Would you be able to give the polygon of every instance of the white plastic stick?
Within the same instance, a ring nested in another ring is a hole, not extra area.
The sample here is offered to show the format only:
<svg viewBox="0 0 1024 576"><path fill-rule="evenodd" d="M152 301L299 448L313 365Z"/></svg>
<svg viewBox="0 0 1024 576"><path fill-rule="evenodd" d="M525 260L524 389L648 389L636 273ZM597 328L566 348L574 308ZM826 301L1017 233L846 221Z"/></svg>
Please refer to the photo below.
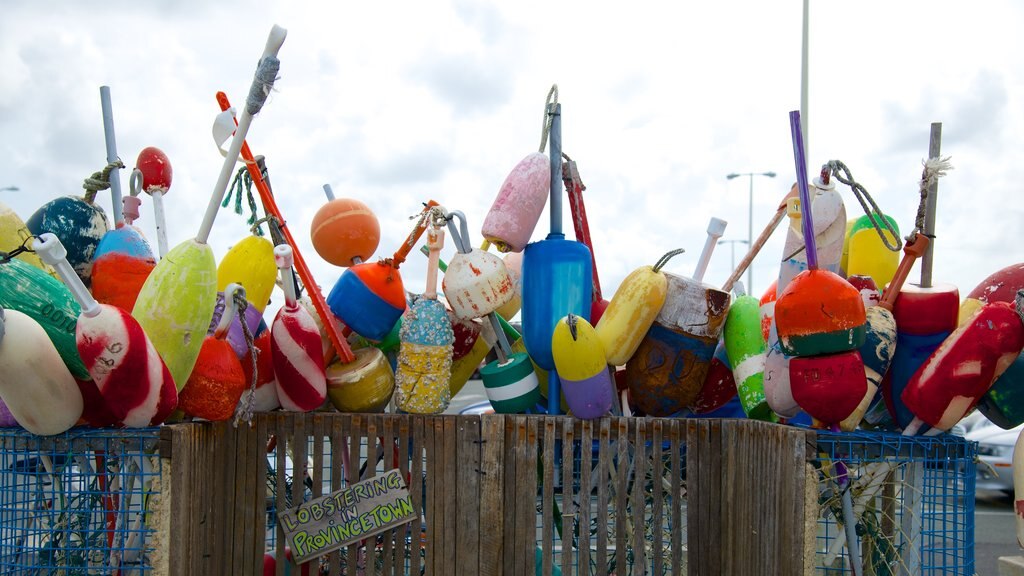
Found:
<svg viewBox="0 0 1024 576"><path fill-rule="evenodd" d="M195 240L202 245L207 243L213 224L229 182L236 161L238 157L252 121L252 116L248 110L248 105L242 108L241 118L235 131L235 135L228 150L204 217ZM287 35L287 31L278 25L274 25L268 37L264 52L260 60L269 57L276 57Z"/></svg>
<svg viewBox="0 0 1024 576"><path fill-rule="evenodd" d="M693 278L698 283L702 282L704 276L714 249L726 228L727 222L718 218L712 217L709 223L707 230L708 237L699 258L698 263Z"/></svg>
<svg viewBox="0 0 1024 576"><path fill-rule="evenodd" d="M151 190L151 197L153 201L155 222L157 235L158 250L158 254L161 260L169 251L166 226L166 220L163 202L163 192L159 190Z"/></svg>
<svg viewBox="0 0 1024 576"><path fill-rule="evenodd" d="M291 310L297 307L297 300L294 282L292 277L293 255L292 248L286 244L282 244L274 247L274 253L275 263L280 271L282 288L285 295L285 305L287 309Z"/></svg>
<svg viewBox="0 0 1024 576"><path fill-rule="evenodd" d="M333 192L332 188L330 184L324 184L323 189L328 200L331 201L335 200L335 196Z"/></svg>
<svg viewBox="0 0 1024 576"><path fill-rule="evenodd" d="M81 314L87 317L94 317L100 313L101 308L67 260L67 251L56 235L50 233L43 233L38 238L33 240L32 248L44 263L48 264L54 268L81 307Z"/></svg>

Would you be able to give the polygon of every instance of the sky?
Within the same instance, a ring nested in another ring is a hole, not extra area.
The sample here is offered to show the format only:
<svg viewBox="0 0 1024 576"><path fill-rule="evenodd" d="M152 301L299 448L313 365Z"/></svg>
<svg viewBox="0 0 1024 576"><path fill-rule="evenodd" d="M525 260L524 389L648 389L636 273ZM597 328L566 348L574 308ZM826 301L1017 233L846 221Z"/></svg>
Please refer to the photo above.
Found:
<svg viewBox="0 0 1024 576"><path fill-rule="evenodd" d="M221 89L238 105L243 99L272 24L288 29L276 88L246 138L255 153L266 155L277 202L325 294L343 271L318 258L309 239L309 224L324 200L322 184L331 184L337 196L359 199L375 210L383 233L375 258L392 255L412 227L410 218L428 198L468 215L471 245L479 246L481 223L509 171L539 144L545 97L553 82L559 85L563 150L578 162L601 284L608 299L626 275L674 248L686 248L665 270L685 277L693 273L712 215L729 221L724 239L746 240L751 208L755 238L796 178L787 113L800 108L802 2L723 1L719 2L476 2L467 0L320 3L300 1L207 2L111 0L103 4L45 1L6 4L0 35L0 189L0 200L26 219L42 204L59 196L81 194L81 180L106 164L99 87L111 86L118 153L130 169L141 149L156 145L169 156L175 177L166 201L171 246L195 235L223 162L210 133ZM1024 109L1024 65L1020 65L1024 5L1003 2L904 1L810 2L808 162L811 175L827 160L841 159L906 235L912 228L931 122L943 122L942 151L955 167L939 184L933 279L957 285L964 296L993 271L1024 260L1017 242L1024 174ZM248 232L243 217L221 210L209 241L218 260ZM753 263L753 293L760 295L777 274L784 236L780 229ZM704 280L720 286L732 269L730 246L722 245L715 253ZM426 259L415 254L401 267L407 290L422 292ZM145 198L138 227L156 245L151 203ZM769 171L777 178L755 177L752 206L748 178L726 179L728 173ZM850 217L862 212L849 188L839 184ZM541 241L550 229L547 208L532 237ZM562 224L570 239L573 231L565 203ZM455 244L448 239L442 256L450 259ZM111 214L109 195L99 202ZM746 248L735 244L737 262Z"/></svg>

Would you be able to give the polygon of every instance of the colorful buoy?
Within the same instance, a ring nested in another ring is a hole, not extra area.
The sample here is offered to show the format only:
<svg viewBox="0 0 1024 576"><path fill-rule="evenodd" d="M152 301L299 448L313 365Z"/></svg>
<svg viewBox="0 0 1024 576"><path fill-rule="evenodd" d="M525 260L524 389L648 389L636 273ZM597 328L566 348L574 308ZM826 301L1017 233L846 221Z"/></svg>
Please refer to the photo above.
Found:
<svg viewBox="0 0 1024 576"><path fill-rule="evenodd" d="M268 239L250 234L230 248L221 261L217 269L217 290L222 293L229 284L236 283L245 287L248 297L251 301L250 307L262 314L268 303L276 281L278 269L275 265L274 245ZM289 277L287 284L293 282Z"/></svg>
<svg viewBox="0 0 1024 576"><path fill-rule="evenodd" d="M349 267L361 261L369 261L379 245L380 235L379 221L371 209L364 203L356 199L340 198L331 199L316 212L311 225L311 238L314 249L326 261L336 266Z"/></svg>
<svg viewBox="0 0 1024 576"><path fill-rule="evenodd" d="M17 259L13 259L0 266L0 307L21 312L27 315L40 325L50 338L56 350L74 378L88 380L90 376L78 352L75 342L75 331L81 308L65 285L40 269Z"/></svg>
<svg viewBox="0 0 1024 576"><path fill-rule="evenodd" d="M203 340L194 368L179 394L178 408L187 414L195 417L213 421L222 421L231 418L247 385L245 374L237 355L225 339L230 322L235 315L236 306L228 306L214 335ZM244 289L236 285L228 286L227 301L233 302L235 292L244 294Z"/></svg>
<svg viewBox="0 0 1024 576"><path fill-rule="evenodd" d="M447 409L451 396L448 384L451 374L453 333L446 309L437 299L436 287L439 253L443 244L444 233L432 214L432 224L427 233L427 243L429 251L425 291L402 316L401 340L395 377L396 389L396 405L401 411L418 414L437 414Z"/></svg>
<svg viewBox="0 0 1024 576"><path fill-rule="evenodd" d="M557 323L554 331L552 343L552 351L557 373L561 381L562 391L573 415L581 419L596 419L609 413L613 407L616 393L601 340L596 331L587 321L574 315L568 315Z"/></svg>
<svg viewBox="0 0 1024 576"><path fill-rule="evenodd" d="M105 407L118 422L129 428L137 428L161 424L171 413L177 404L177 392L169 371L138 322L122 309L111 305L99 303L92 297L66 260L66 252L56 236L46 233L33 243L33 248L43 260L58 272L82 308L76 327L76 345Z"/></svg>
<svg viewBox="0 0 1024 576"><path fill-rule="evenodd" d="M77 423L83 412L83 399L73 377L68 371L43 328L31 317L16 310L6 309L0 304L0 392L9 411L20 425L33 434L44 436L62 433Z"/></svg>
<svg viewBox="0 0 1024 576"><path fill-rule="evenodd" d="M373 413L382 412L391 400L395 387L395 376L390 364L382 351L374 347L367 347L354 350L355 360L349 363L335 361L326 368L327 388L327 395L336 409L342 412Z"/></svg>
<svg viewBox="0 0 1024 576"><path fill-rule="evenodd" d="M320 333L311 315L302 307L298 305L292 281L292 250L288 245L283 244L274 248L276 267L280 270L285 296L285 305L278 311L271 328L271 344L277 393L282 408L289 411L306 412L314 410L323 404L326 398L327 388L325 369L321 345Z"/></svg>
<svg viewBox="0 0 1024 576"><path fill-rule="evenodd" d="M101 240L110 228L106 213L98 206L87 202L80 197L65 196L53 200L40 207L26 222L26 226L33 235L38 236L49 231L57 236L68 251L68 259L77 274L88 287L91 282L92 264L96 250Z"/></svg>

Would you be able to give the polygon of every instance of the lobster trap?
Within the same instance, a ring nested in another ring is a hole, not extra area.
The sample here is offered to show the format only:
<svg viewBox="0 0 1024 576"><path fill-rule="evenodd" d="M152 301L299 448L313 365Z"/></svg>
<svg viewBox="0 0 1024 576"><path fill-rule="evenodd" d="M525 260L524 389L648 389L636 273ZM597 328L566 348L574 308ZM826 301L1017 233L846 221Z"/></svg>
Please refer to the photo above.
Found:
<svg viewBox="0 0 1024 576"><path fill-rule="evenodd" d="M893 433L859 431L848 433L817 432L812 462L817 482L818 516L815 543L815 566L818 574L852 574L850 562L860 562L864 573L875 576L904 575L975 575L974 542L976 444L951 435L908 437ZM846 529L846 517L855 523L853 552ZM844 495L853 514L842 512Z"/></svg>
<svg viewBox="0 0 1024 576"><path fill-rule="evenodd" d="M77 428L57 436L41 437L20 429L0 429L0 576L58 574L109 575L151 574L154 531L147 523L151 499L159 493L160 460L155 454L159 433L158 429L112 430Z"/></svg>

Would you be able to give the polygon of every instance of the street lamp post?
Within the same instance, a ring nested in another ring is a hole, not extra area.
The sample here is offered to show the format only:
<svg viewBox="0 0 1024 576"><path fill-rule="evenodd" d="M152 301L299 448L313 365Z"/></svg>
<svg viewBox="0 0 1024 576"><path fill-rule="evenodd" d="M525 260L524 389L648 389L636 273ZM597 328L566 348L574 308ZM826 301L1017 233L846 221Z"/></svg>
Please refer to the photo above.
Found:
<svg viewBox="0 0 1024 576"><path fill-rule="evenodd" d="M731 239L729 240L719 240L717 245L727 244L731 244L731 270L735 270L735 245L738 243L745 244L749 244L748 240L738 239Z"/></svg>
<svg viewBox="0 0 1024 576"><path fill-rule="evenodd" d="M777 175L775 172L770 171L757 173L756 172L738 173L730 173L725 177L730 180L743 176L749 176L749 195L748 218L748 246L752 245L752 216L753 194L753 180L754 176L763 176L773 178ZM753 289L752 278L752 263L748 266L747 291L751 293Z"/></svg>

